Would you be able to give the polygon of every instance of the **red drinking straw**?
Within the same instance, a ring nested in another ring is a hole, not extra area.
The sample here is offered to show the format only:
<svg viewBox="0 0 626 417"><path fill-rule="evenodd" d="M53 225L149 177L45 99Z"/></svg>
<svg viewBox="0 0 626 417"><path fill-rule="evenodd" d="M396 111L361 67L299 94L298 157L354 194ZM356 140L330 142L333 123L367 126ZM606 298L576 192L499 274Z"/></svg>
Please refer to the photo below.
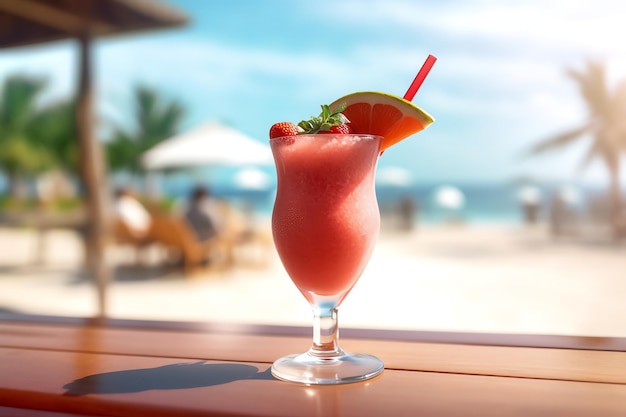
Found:
<svg viewBox="0 0 626 417"><path fill-rule="evenodd" d="M437 59L437 58L432 55L428 55L428 56L424 63L420 69L412 83L405 94L403 98L409 101L412 101L415 95L425 79Z"/></svg>

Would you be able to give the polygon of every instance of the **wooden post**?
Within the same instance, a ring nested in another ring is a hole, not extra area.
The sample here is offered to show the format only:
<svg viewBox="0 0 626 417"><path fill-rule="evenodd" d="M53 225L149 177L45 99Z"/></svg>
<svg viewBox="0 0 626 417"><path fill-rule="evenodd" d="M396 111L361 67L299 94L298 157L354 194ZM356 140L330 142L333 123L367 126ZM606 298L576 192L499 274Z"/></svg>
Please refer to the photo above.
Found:
<svg viewBox="0 0 626 417"><path fill-rule="evenodd" d="M109 198L109 190L101 143L96 139L93 111L93 90L91 52L91 38L86 30L79 38L79 68L76 118L80 160L80 171L86 196L86 217L87 221L86 230L86 265L97 292L98 318L106 317L107 295L107 289L110 279L111 272L107 260L107 249L110 231Z"/></svg>

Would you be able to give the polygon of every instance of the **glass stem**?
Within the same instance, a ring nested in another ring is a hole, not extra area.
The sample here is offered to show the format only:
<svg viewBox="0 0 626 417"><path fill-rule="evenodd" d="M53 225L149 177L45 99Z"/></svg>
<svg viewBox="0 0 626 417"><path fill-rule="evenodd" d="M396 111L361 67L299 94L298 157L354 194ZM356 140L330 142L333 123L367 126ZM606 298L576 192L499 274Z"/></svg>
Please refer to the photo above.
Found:
<svg viewBox="0 0 626 417"><path fill-rule="evenodd" d="M313 344L309 351L310 355L325 357L332 357L345 354L338 345L338 308L335 304L330 306L322 304L314 307L313 340Z"/></svg>

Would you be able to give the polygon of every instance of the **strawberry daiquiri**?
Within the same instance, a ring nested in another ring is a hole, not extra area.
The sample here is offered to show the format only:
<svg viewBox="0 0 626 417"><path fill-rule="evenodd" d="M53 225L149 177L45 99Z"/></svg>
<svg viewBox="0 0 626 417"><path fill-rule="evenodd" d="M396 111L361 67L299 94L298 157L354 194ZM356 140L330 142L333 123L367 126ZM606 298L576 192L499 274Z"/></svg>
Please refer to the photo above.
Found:
<svg viewBox="0 0 626 417"><path fill-rule="evenodd" d="M366 92L351 94L335 101L331 106L323 105L320 115L299 123L279 122L270 127L270 144L275 161L278 183L272 218L272 230L275 244L283 266L294 283L312 306L314 318L312 346L306 353L284 356L273 363L271 373L278 379L309 384L338 384L362 381L375 377L383 371L384 363L372 355L346 353L338 345L338 307L359 279L371 256L379 233L380 219L374 185L376 167L379 157L385 149L428 126L433 120L429 115L406 99L382 93Z"/></svg>
<svg viewBox="0 0 626 417"><path fill-rule="evenodd" d="M309 302L314 303L316 297L334 298L336 303L340 303L361 275L370 257L379 231L380 219L374 188L374 175L382 138L378 136L320 134L314 135L300 135L295 140L291 137L276 138L270 141L276 164L279 184L272 219L272 227L275 244L283 265L295 284Z"/></svg>
<svg viewBox="0 0 626 417"><path fill-rule="evenodd" d="M280 358L272 366L272 374L280 379L311 384L333 384L353 382L370 378L383 371L383 363L373 356L346 354L338 345L337 308L361 275L372 253L379 230L380 218L374 187L374 176L382 141L382 136L323 133L272 138L270 142L276 165L278 181L276 198L272 218L272 229L275 244L282 263L294 283L313 307L314 317L313 345L307 353ZM328 366L332 361L336 366Z"/></svg>

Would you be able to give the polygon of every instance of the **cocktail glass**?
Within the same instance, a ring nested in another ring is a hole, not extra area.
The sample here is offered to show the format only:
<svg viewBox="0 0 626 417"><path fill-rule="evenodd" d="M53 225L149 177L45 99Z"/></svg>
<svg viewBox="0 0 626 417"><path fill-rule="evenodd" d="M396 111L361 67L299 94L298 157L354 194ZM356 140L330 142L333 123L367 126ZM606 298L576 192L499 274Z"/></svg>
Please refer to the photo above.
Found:
<svg viewBox="0 0 626 417"><path fill-rule="evenodd" d="M349 135L315 134L273 138L270 142L276 166L278 180L276 197L272 218L272 228L275 244L283 266L294 283L314 309L313 344L307 352L283 357L272 363L272 374L279 379L309 384L337 384L361 381L374 377L383 371L383 362L372 355L346 353L338 345L338 307L356 283L368 263L380 230L380 216L374 188L375 171L381 147L381 137L370 135Z"/></svg>

